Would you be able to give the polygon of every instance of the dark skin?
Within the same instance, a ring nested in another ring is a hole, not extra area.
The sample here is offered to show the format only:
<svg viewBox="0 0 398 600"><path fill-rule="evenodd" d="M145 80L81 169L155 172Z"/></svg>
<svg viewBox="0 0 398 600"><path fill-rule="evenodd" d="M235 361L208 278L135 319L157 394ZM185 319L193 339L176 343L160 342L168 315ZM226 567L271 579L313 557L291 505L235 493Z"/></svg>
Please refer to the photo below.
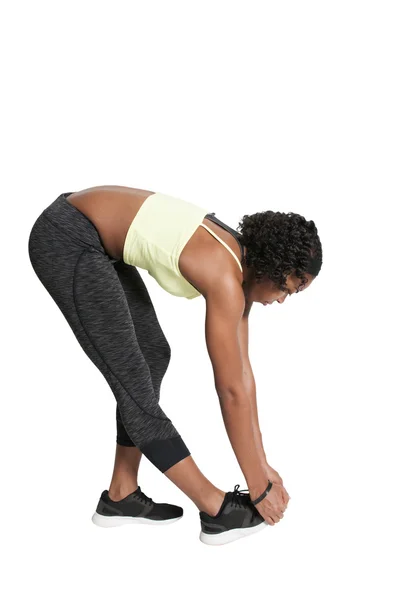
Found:
<svg viewBox="0 0 398 600"><path fill-rule="evenodd" d="M179 268L182 274L203 296L206 302L206 317L205 330L207 347L213 368L215 385L225 426L232 446L245 478L252 499L257 498L267 486L269 479L274 483L271 492L256 507L268 524L273 525L281 519L289 501L289 496L278 473L269 465L264 451L258 419L255 384L248 353L248 318L253 303L283 304L287 296L308 288L314 278L308 274L305 285L293 274L289 274L286 281L287 291L283 291L265 276L259 284L255 281L253 268L243 263L241 272L235 258L203 227L198 227L188 241L180 255ZM119 186L100 186L77 192L68 197L68 201L89 218L97 228L105 249L114 258L122 259L124 240L129 226L147 197L155 192ZM201 472L190 455L163 473L192 500L198 508L213 516L217 513L226 493L212 484ZM142 454L137 447L121 447L117 443L114 470L109 490L110 497L116 502L136 489L138 484L138 470ZM204 223L228 245L240 261L240 247L233 236L213 222L203 218Z"/></svg>

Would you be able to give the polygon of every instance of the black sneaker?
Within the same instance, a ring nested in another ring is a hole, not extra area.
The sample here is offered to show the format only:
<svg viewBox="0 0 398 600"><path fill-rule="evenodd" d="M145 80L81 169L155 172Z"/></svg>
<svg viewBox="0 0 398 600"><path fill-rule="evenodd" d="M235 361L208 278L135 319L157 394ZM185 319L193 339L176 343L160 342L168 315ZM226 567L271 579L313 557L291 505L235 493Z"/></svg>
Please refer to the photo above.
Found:
<svg viewBox="0 0 398 600"><path fill-rule="evenodd" d="M172 523L180 519L183 515L183 508L175 505L163 503L156 503L142 492L139 485L136 490L124 498L119 501L112 501L109 497L108 490L103 490L95 512L92 517L93 524L103 527L112 527L127 524L156 524L156 525Z"/></svg>
<svg viewBox="0 0 398 600"><path fill-rule="evenodd" d="M251 501L249 493L246 494L239 490L239 484L234 486L234 491L226 493L222 504L218 512L214 517L202 511L199 512L201 524L201 530L199 538L203 543L211 545L218 545L225 544L255 533L263 529L268 523L265 521Z"/></svg>

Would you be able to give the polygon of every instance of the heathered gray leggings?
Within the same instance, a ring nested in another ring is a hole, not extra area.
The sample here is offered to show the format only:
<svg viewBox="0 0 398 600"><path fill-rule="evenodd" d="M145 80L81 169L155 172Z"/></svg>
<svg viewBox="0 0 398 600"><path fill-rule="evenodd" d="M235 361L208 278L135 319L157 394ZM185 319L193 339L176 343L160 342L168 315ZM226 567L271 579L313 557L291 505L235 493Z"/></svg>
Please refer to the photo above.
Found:
<svg viewBox="0 0 398 600"><path fill-rule="evenodd" d="M137 446L152 464L163 472L191 454L171 421L159 406L160 386L171 357L171 349L159 323L147 289L136 267L110 257L105 251L97 230L91 221L65 198L73 192L62 194L39 215L30 232L28 247L30 261L37 276L61 310L82 348L106 379L116 399L117 444L128 446Z"/></svg>

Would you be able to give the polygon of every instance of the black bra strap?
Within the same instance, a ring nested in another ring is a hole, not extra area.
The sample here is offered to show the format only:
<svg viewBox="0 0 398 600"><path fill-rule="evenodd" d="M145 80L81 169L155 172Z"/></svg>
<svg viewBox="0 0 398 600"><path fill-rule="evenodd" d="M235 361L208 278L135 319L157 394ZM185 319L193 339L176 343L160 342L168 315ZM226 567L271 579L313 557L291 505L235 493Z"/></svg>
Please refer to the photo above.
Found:
<svg viewBox="0 0 398 600"><path fill-rule="evenodd" d="M241 264L243 264L244 254L244 252L242 244L240 240L240 236L241 234L223 222L215 216L215 212L213 212L205 215L205 219L206 218L217 224L225 230L229 232L237 241L239 245L241 253Z"/></svg>

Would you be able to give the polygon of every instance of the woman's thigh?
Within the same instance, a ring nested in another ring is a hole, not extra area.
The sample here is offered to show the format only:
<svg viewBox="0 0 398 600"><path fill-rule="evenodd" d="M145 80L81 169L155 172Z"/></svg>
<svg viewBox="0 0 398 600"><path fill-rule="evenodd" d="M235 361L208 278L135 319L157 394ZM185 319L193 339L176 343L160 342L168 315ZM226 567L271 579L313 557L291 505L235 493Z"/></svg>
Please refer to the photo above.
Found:
<svg viewBox="0 0 398 600"><path fill-rule="evenodd" d="M137 268L122 261L117 261L114 266L125 295L135 329L135 332L139 346L151 373L152 382L157 400L159 402L160 386L171 359L171 348L159 322L157 315L148 291L142 278Z"/></svg>

